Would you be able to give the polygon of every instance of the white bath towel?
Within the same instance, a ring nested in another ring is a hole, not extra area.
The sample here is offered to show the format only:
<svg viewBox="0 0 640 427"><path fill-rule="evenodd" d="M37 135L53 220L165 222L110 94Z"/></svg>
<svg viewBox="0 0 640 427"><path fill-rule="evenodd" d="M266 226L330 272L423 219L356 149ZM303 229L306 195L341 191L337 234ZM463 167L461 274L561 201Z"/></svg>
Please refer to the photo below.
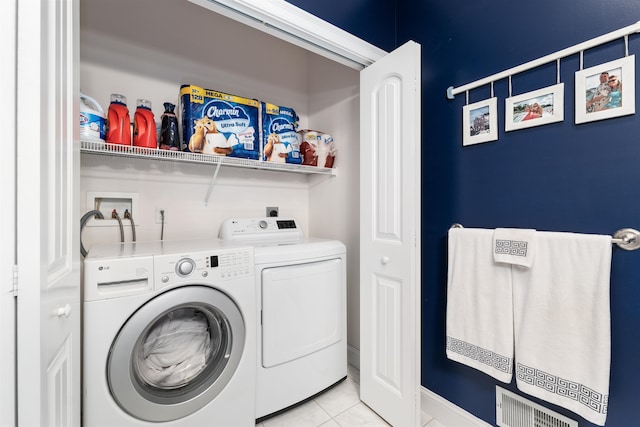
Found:
<svg viewBox="0 0 640 427"><path fill-rule="evenodd" d="M446 354L449 359L468 365L506 383L511 382L513 367L513 327L511 273L511 265L494 263L492 246L493 242L493 230L481 229L460 229L454 228L449 230L448 239L448 276L446 326L447 342Z"/></svg>
<svg viewBox="0 0 640 427"><path fill-rule="evenodd" d="M495 262L517 265L528 268L532 267L535 253L535 242L536 230L530 229L502 228L496 228L493 236L494 258Z"/></svg>
<svg viewBox="0 0 640 427"><path fill-rule="evenodd" d="M518 388L524 392L573 411L593 423L604 426L606 417L610 367L610 316L609 291L611 260L611 236L565 233L537 232L535 264L530 270L518 268L513 268L513 283L516 375Z"/></svg>

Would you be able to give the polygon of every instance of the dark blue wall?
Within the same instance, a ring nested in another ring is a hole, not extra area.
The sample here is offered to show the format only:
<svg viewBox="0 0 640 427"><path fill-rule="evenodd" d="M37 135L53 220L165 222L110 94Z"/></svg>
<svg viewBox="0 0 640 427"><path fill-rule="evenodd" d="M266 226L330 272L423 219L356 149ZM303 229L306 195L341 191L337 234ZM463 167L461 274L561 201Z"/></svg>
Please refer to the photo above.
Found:
<svg viewBox="0 0 640 427"><path fill-rule="evenodd" d="M554 124L509 132L504 132L504 101L508 94L508 80L497 81L493 87L498 100L499 140L462 148L462 109L465 102L464 93L449 101L444 94L448 86L459 86L640 21L640 0L541 0L537 2L515 2L508 0L396 0L397 46L410 39L422 44L423 240L422 385L489 423L495 424L495 379L447 359L445 353L446 259L446 235L451 223L459 222L468 227L521 227L542 230L610 234L623 227L640 228L640 114L578 125L574 124L574 74L579 68L578 54L561 60L561 79L565 84L565 121ZM640 251L628 252L615 247L613 252L611 288L612 348L611 378L607 427L627 427L640 425L640 275ZM295 4L309 3L306 9L387 50L391 48L379 42L379 26L367 26L361 19L363 8L374 14L384 2L365 8L362 0L341 0L341 8L350 10L349 16L336 17L337 10L319 2L298 0ZM555 63L513 77L513 95L553 85L556 81ZM584 52L584 66L589 67L624 56L624 44L621 40ZM580 427L593 426L577 415L541 401L524 396L580 422ZM470 103L490 97L489 86L470 92ZM640 56L640 35L632 35L629 44L630 53ZM506 387L518 392L513 384Z"/></svg>
<svg viewBox="0 0 640 427"><path fill-rule="evenodd" d="M287 0L287 2L295 5L371 43L387 51L393 50L396 46L395 36L396 32L395 23L395 10L396 0Z"/></svg>
<svg viewBox="0 0 640 427"><path fill-rule="evenodd" d="M423 342L422 385L491 424L495 424L495 380L470 368L447 360L445 356L446 234L451 223L458 222L469 227L517 227L556 231L610 234L623 227L640 228L640 115L574 125L574 73L580 68L577 54L561 61L561 79L565 84L565 122L509 132L504 131L504 101L509 92L507 79L494 83L494 93L498 98L499 140L462 148L462 110L466 97L461 93L452 101L445 99L447 86L459 86L634 23L640 19L640 2L633 0L576 0L525 2L506 0L398 0L398 43L411 38L422 44L423 121ZM612 356L608 427L626 427L640 424L640 365L640 334L636 331L640 325L640 253L613 249L611 286ZM513 95L556 84L556 68L554 63L513 77ZM624 41L618 41L584 53L584 66L589 67L624 56ZM580 427L592 425L573 413L529 397L533 400L580 422ZM487 86L470 92L470 103L488 98L491 89ZM630 36L630 52L640 56L640 36Z"/></svg>

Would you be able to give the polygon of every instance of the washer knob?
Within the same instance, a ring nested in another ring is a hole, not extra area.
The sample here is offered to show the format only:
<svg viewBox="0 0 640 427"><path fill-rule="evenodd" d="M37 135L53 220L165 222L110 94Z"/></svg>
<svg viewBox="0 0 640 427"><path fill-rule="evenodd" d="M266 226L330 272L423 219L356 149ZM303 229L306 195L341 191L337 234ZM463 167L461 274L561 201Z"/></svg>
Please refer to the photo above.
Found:
<svg viewBox="0 0 640 427"><path fill-rule="evenodd" d="M268 226L268 225L267 221L263 220L262 219L259 223L259 227L262 229L266 229Z"/></svg>
<svg viewBox="0 0 640 427"><path fill-rule="evenodd" d="M178 261L176 267L176 273L180 276L184 277L187 276L193 272L195 268L195 264L193 260L188 258L185 258Z"/></svg>

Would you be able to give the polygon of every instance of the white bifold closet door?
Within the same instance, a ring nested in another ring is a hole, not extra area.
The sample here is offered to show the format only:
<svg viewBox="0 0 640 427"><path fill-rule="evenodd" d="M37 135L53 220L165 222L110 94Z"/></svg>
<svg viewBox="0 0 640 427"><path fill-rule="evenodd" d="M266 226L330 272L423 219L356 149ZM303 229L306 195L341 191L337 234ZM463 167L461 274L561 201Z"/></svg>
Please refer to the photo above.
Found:
<svg viewBox="0 0 640 427"><path fill-rule="evenodd" d="M421 85L420 45L413 42L407 43L363 70L360 81L361 166L360 179L360 209L362 221L360 228L360 387L361 400L394 426L418 426L420 421L420 221L421 217L420 172L420 107Z"/></svg>
<svg viewBox="0 0 640 427"><path fill-rule="evenodd" d="M17 4L17 123L16 127L17 219L17 380L18 384L17 405L19 426L80 426L80 324L81 318L80 295L79 206L79 63L79 0L19 0Z"/></svg>

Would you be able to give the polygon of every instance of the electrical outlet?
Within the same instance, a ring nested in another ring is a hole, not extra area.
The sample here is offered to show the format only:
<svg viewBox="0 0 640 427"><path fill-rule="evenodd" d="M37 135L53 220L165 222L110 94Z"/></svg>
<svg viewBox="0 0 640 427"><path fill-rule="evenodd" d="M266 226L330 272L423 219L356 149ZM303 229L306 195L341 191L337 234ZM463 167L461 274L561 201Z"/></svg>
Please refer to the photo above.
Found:
<svg viewBox="0 0 640 427"><path fill-rule="evenodd" d="M156 208L156 223L159 224L163 223L163 215L162 211L164 211L164 224L167 224L167 210L163 208Z"/></svg>
<svg viewBox="0 0 640 427"><path fill-rule="evenodd" d="M279 212L279 208L277 207L266 207L266 216L269 217L278 217Z"/></svg>

